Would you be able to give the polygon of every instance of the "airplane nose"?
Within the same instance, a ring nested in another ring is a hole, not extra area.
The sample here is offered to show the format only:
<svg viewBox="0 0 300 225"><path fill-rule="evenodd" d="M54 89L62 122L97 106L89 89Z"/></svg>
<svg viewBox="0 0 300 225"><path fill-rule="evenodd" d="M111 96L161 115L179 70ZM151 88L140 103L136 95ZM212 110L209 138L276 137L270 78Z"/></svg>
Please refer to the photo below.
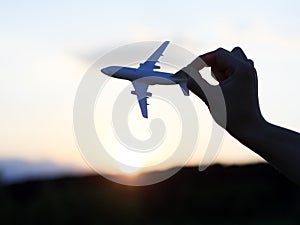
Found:
<svg viewBox="0 0 300 225"><path fill-rule="evenodd" d="M107 66L109 67L102 68L100 71L105 74L109 76L112 76L117 75L118 71L119 72L122 67L118 66Z"/></svg>
<svg viewBox="0 0 300 225"><path fill-rule="evenodd" d="M102 67L101 72L107 75L110 75L109 69L106 67L107 68L103 68Z"/></svg>

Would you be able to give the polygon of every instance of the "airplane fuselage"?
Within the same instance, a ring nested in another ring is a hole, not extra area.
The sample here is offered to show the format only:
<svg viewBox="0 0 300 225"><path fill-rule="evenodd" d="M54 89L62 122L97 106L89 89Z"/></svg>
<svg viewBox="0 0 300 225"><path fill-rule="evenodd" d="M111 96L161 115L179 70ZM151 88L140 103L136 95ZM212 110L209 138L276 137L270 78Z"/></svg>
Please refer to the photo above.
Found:
<svg viewBox="0 0 300 225"><path fill-rule="evenodd" d="M154 85L158 84L165 85L172 85L177 84L183 81L183 80L184 79L180 78L173 77L174 74L170 73L152 70L146 70L134 68L127 67L111 66L112 67L108 67L103 70L104 73L111 76L115 78L128 80L130 81L134 81L140 79L141 82L145 82L149 85Z"/></svg>

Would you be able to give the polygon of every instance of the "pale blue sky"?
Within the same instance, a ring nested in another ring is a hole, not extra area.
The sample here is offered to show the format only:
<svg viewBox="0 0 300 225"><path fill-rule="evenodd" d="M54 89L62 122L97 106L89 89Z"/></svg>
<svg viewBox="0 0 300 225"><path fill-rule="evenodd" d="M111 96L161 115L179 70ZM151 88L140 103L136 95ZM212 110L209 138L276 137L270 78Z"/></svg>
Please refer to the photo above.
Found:
<svg viewBox="0 0 300 225"><path fill-rule="evenodd" d="M98 57L112 49L133 42L150 40L155 41L169 40L193 52L198 55L221 46L230 50L235 46L241 46L254 61L259 75L259 91L262 110L268 120L300 131L300 109L298 101L300 95L298 85L300 80L298 66L300 62L299 56L300 48L300 5L299 1L183 1L179 2L171 1L47 1L0 1L0 108L1 112L0 125L0 158L8 157L35 160L47 159L62 162L84 164L74 140L72 122L72 108L77 86L89 65ZM255 155L227 136L218 160L224 162L230 158L236 163L254 161L258 159Z"/></svg>

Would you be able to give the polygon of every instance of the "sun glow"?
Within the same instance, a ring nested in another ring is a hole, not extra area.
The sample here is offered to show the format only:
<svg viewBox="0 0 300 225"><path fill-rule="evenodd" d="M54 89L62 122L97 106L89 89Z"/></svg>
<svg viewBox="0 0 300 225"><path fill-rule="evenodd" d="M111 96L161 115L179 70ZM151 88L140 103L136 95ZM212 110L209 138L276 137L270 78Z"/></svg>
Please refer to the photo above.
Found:
<svg viewBox="0 0 300 225"><path fill-rule="evenodd" d="M119 166L120 171L123 173L133 175L138 173L139 172L139 168L137 167L131 167L120 163Z"/></svg>
<svg viewBox="0 0 300 225"><path fill-rule="evenodd" d="M136 157L136 154L138 153L132 154L128 154L130 153L129 150L125 149L119 149L118 157L117 161L118 163L117 167L118 165L119 170L123 173L132 175L138 173L139 170L142 165L142 162L140 157Z"/></svg>

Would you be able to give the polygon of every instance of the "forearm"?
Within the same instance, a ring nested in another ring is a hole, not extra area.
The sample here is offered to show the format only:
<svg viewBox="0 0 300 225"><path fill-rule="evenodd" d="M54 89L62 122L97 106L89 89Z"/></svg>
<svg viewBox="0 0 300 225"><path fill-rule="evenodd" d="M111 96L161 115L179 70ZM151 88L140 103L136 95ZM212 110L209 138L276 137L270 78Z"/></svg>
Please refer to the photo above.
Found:
<svg viewBox="0 0 300 225"><path fill-rule="evenodd" d="M240 142L258 154L284 174L298 184L300 184L300 162L299 164L300 156L300 134L296 132L274 125L269 123L265 121L260 122L251 128L242 133L236 137Z"/></svg>

